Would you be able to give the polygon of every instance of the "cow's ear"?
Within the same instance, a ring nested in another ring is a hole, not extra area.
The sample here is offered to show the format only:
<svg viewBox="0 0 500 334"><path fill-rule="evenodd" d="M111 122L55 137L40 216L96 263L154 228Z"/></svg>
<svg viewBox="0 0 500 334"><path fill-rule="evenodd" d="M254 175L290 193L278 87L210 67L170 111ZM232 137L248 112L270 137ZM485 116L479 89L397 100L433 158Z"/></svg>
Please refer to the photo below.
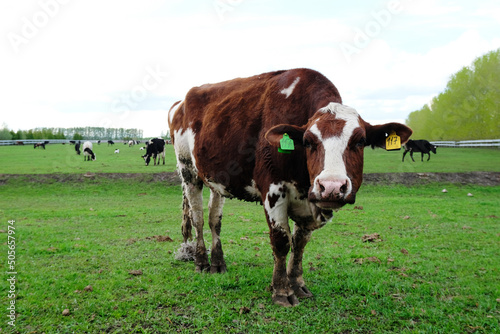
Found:
<svg viewBox="0 0 500 334"><path fill-rule="evenodd" d="M371 125L365 122L365 129L367 136L366 146L371 145L372 148L378 147L385 148L386 139L393 131L399 136L401 140L401 144L405 144L409 139L412 134L412 130L404 124L396 123L389 123L378 125Z"/></svg>
<svg viewBox="0 0 500 334"><path fill-rule="evenodd" d="M265 135L266 140L273 146L278 147L280 146L280 141L285 133L289 136L289 138L293 140L295 145L302 144L303 139L303 135L305 131L302 127L299 127L294 125L284 124L280 124L269 129Z"/></svg>

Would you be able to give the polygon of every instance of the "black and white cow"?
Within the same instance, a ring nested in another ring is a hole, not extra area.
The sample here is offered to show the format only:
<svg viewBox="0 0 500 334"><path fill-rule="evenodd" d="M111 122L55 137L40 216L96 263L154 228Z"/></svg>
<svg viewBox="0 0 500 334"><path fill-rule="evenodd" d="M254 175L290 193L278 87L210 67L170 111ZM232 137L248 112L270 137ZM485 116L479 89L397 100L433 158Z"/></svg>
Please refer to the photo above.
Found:
<svg viewBox="0 0 500 334"><path fill-rule="evenodd" d="M142 156L145 161L147 167L151 161L151 157L153 157L154 163L154 165L156 165L156 161L157 155L161 155L158 157L158 166L160 163L160 157L163 159L163 165L165 165L165 142L163 139L159 138L154 138L146 142L146 154Z"/></svg>
<svg viewBox="0 0 500 334"><path fill-rule="evenodd" d="M109 145L114 145L114 141L110 140L107 141L109 147Z"/></svg>
<svg viewBox="0 0 500 334"><path fill-rule="evenodd" d="M92 160L95 161L96 159L96 157L92 150L93 146L91 142L90 141L86 141L83 145L84 157L84 161L88 161Z"/></svg>
<svg viewBox="0 0 500 334"><path fill-rule="evenodd" d="M75 144L75 150L78 156L79 155L81 154L80 148L81 144L80 140L79 142Z"/></svg>
<svg viewBox="0 0 500 334"><path fill-rule="evenodd" d="M34 148L41 147L44 149L45 149L45 143L41 142L37 143L35 143L34 146Z"/></svg>
<svg viewBox="0 0 500 334"><path fill-rule="evenodd" d="M429 141L425 140L408 140L408 141L404 146L405 150L403 154L402 161L404 162L405 155L409 152L410 152L410 156L414 163L413 154L415 152L421 152L421 161L423 161L423 158L424 154L428 154L428 158L427 161L431 160L430 159L430 152L433 152L435 155L437 146L433 145Z"/></svg>

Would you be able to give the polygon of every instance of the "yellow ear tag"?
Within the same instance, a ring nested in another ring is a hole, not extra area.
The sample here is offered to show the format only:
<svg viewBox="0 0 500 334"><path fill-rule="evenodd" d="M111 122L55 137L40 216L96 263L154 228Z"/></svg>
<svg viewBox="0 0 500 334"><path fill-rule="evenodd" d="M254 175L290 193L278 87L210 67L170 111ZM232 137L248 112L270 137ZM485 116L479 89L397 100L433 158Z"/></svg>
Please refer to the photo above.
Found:
<svg viewBox="0 0 500 334"><path fill-rule="evenodd" d="M401 140L399 136L393 131L386 139L386 149L387 151L394 150L400 150L401 148Z"/></svg>
<svg viewBox="0 0 500 334"><path fill-rule="evenodd" d="M285 153L290 154L294 149L294 143L292 139L290 139L287 133L284 133L283 137L280 141L280 146L277 150L281 153Z"/></svg>

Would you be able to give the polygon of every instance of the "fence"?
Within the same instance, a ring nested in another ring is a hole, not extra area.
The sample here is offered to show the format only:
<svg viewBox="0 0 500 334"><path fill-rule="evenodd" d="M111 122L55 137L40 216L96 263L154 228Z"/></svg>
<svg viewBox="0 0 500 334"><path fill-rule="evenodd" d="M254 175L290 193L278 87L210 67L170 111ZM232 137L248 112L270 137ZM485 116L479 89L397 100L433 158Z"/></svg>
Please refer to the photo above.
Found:
<svg viewBox="0 0 500 334"><path fill-rule="evenodd" d="M27 140L0 140L0 146L13 145L32 145L38 143L48 142L50 144L69 144L71 140L65 139L49 139L51 140L43 139L31 139ZM88 140L94 143L95 143L99 140ZM107 143L107 140L101 140L101 142ZM115 141L118 143L124 141Z"/></svg>
<svg viewBox="0 0 500 334"><path fill-rule="evenodd" d="M500 139L493 139L491 140L478 140L456 141L432 141L431 143L439 147L495 147L500 148ZM63 139L46 140L42 139L33 140L0 140L0 146L11 145L28 145L47 141L51 144L69 144L71 140ZM98 141L96 140L89 140L95 143ZM124 141L115 141L118 143ZM108 141L104 141L100 141L105 143Z"/></svg>
<svg viewBox="0 0 500 334"><path fill-rule="evenodd" d="M431 143L439 147L495 147L500 148L500 139L493 139L491 140L477 140L455 141L432 141Z"/></svg>

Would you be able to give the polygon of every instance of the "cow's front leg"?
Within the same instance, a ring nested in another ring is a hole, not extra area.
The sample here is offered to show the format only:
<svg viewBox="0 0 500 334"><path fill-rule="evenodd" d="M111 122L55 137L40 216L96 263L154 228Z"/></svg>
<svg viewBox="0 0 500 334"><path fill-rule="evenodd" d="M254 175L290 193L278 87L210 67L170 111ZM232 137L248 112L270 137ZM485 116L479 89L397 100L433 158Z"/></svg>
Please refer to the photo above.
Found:
<svg viewBox="0 0 500 334"><path fill-rule="evenodd" d="M295 228L292 239L292 250L291 255L289 259L287 271L288 276L290 283L295 295L299 298L308 298L313 296L313 295L306 286L303 277L303 273L302 262L304 250L306 245L311 238L312 230L299 227L298 225L295 225Z"/></svg>
<svg viewBox="0 0 500 334"><path fill-rule="evenodd" d="M203 202L202 195L203 183L200 181L197 182L185 184L184 188L185 194L188 200L191 214L192 222L194 226L196 234L195 264L196 268L196 272L201 272L209 270L210 266L208 260L208 258L203 236L203 227L204 223L203 218Z"/></svg>
<svg viewBox="0 0 500 334"><path fill-rule="evenodd" d="M413 162L415 162L414 158L413 157L413 151L410 151L410 156Z"/></svg>
<svg viewBox="0 0 500 334"><path fill-rule="evenodd" d="M290 242L289 231L288 233L279 226L270 226L270 237L274 260L274 265L272 281L272 286L273 290L272 299L275 304L287 307L298 305L298 301L290 284L286 270L286 258L290 248Z"/></svg>
<svg viewBox="0 0 500 334"><path fill-rule="evenodd" d="M222 215L223 207L225 200L218 192L211 190L211 193L209 203L209 225L211 230L212 236L211 263L210 273L223 273L227 271L221 244L220 237Z"/></svg>

